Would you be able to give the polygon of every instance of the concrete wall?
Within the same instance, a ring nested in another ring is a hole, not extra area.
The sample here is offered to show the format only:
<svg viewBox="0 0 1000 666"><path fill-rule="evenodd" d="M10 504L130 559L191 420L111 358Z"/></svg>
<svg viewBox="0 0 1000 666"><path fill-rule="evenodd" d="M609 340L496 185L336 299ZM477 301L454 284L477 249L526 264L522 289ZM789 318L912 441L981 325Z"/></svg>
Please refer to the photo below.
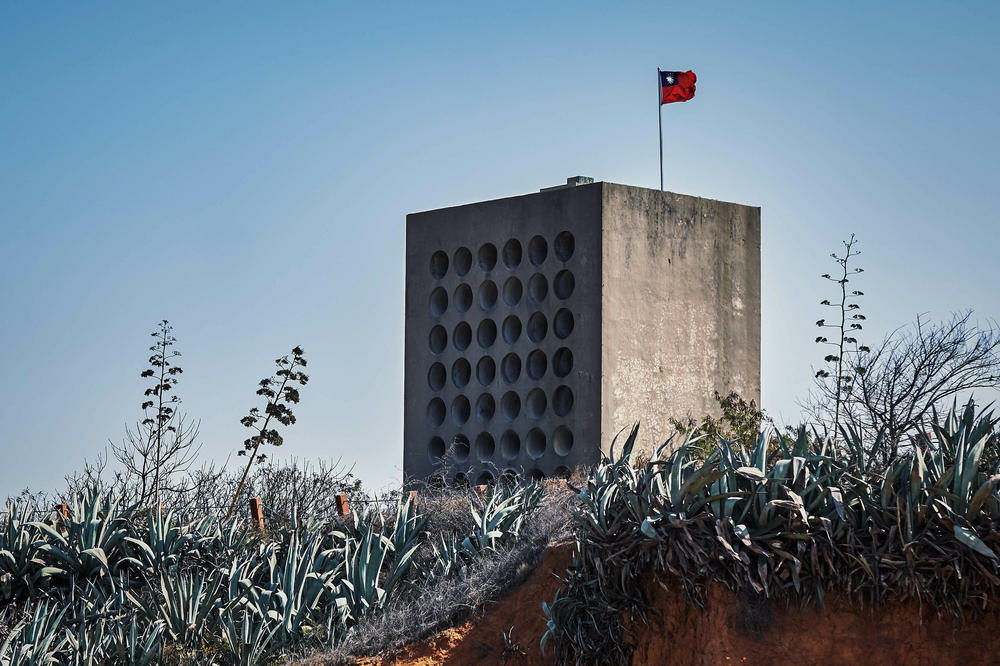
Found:
<svg viewBox="0 0 1000 666"><path fill-rule="evenodd" d="M668 419L696 418L719 411L712 393L735 391L748 399L760 400L760 208L629 186L602 183L603 290L602 307L602 440L606 448L618 430L640 420L640 441L648 448L663 443L674 430Z"/></svg>
<svg viewBox="0 0 1000 666"><path fill-rule="evenodd" d="M408 215L406 226L405 368L404 377L404 474L411 479L437 474L479 482L506 470L536 477L557 475L577 465L593 463L619 430L641 420L643 444L652 448L672 434L669 418L700 417L717 409L711 394L735 390L745 397L760 400L760 209L611 183L592 184ZM480 340L479 329L497 331Z"/></svg>
<svg viewBox="0 0 1000 666"><path fill-rule="evenodd" d="M600 447L600 248L601 186L590 185L407 215L405 324L404 475L421 478L444 471L449 480L460 474L475 482L485 473L508 469L534 476L553 476L563 469L595 461ZM473 336L467 349L455 348L456 330L467 325ZM476 334L480 325L496 325L496 340L479 342ZM509 267L503 257L507 244L521 247L521 257ZM477 254L492 247L497 255L495 265L480 266ZM489 284L497 285L495 303L480 303L480 290L493 291ZM505 299L504 285L520 283L522 295ZM479 363L496 365L494 378L478 376ZM466 272L455 256L468 251L472 264ZM515 339L503 325L509 320L522 329ZM471 308L462 308L460 290L472 295ZM493 413L476 410L479 403L493 406ZM516 378L503 371L521 367ZM463 366L472 374L467 380L462 375Z"/></svg>

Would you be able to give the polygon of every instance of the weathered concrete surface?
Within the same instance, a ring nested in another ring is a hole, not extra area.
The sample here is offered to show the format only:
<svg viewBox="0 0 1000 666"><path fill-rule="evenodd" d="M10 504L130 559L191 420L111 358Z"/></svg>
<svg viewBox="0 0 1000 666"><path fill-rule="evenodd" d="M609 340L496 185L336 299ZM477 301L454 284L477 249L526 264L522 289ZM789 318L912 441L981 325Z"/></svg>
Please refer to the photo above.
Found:
<svg viewBox="0 0 1000 666"><path fill-rule="evenodd" d="M641 420L641 442L648 448L664 442L674 431L668 419L696 418L719 411L712 393L735 391L747 399L760 400L760 208L623 185L604 183L602 187L602 439L605 447L620 429Z"/></svg>
<svg viewBox="0 0 1000 666"><path fill-rule="evenodd" d="M444 470L449 479L460 473L477 482L482 474L508 470L550 478L562 469L595 462L600 440L600 277L601 186L589 185L407 215L406 314L404 392L404 476L420 478ZM427 448L435 437L450 445L456 437L468 438L472 449L468 457L449 453L440 460ZM429 349L429 334L439 324L447 333L447 346L438 354ZM522 257L514 267L506 266L503 255L504 246L513 239L521 245ZM455 348L455 329L464 322L472 328L472 343L464 350ZM485 270L478 262L478 251L489 243L497 249L496 266ZM524 293L512 306L504 299L504 286L512 277L520 281ZM574 249L564 261L556 252L556 239L566 231L573 235ZM476 337L478 326L491 320L497 327L496 340L484 346ZM437 390L429 384L429 367L438 362L448 371L445 383ZM446 406L444 422L436 426L428 420L428 405L437 398ZM440 251L449 256L448 269L437 279L430 270L431 256ZM439 287L449 295L447 307L436 314L429 307L430 294ZM496 304L484 308L479 302L479 291L489 281L497 286ZM472 253L472 267L463 275L456 269L455 254L464 247ZM563 377L554 372L560 349L572 353L572 367ZM457 306L456 291L467 284L475 297L466 313ZM477 375L477 367L483 359L496 365L496 377L484 384ZM572 314L573 330L561 338L556 331L557 313ZM512 342L504 337L503 324L511 316L521 324L521 334ZM573 291L562 299L556 292L557 277L573 274ZM512 353L522 366L516 378L504 378L504 360ZM456 385L454 366L468 361L472 376L466 385ZM492 438L496 449L491 457L477 455L476 440ZM544 358L545 372L536 380L529 375L529 358ZM536 389L544 396L545 411L532 414L528 402ZM468 399L472 413L466 421L452 409L455 400ZM563 416L555 413L556 398L571 392L572 404ZM496 404L491 418L477 416L476 406L480 399ZM536 276L547 285L544 296L533 300L530 285ZM532 255L532 240L539 235L546 245L544 260ZM515 415L504 410L504 399L515 394L521 407ZM503 437L520 443L515 455L504 455ZM532 321L545 321L545 334L532 340ZM556 445L557 433L572 434L572 445ZM541 448L528 447L532 441Z"/></svg>
<svg viewBox="0 0 1000 666"><path fill-rule="evenodd" d="M760 315L759 255L760 209L610 183L592 184L407 215L407 235L404 409L404 474L411 479L438 473L478 481L504 471L548 477L580 464L592 464L620 429L641 420L644 447L661 443L670 433L669 418L699 417L714 410L713 391L734 391L759 401ZM496 339L477 339L478 328L496 325ZM493 377L481 377L477 372L480 362L497 366ZM505 336L507 319L522 327L519 336ZM530 335L535 320L546 322L545 336ZM508 243L521 248L521 258L503 256ZM532 252L537 237L545 241L544 259ZM531 411L532 398L544 397L542 411ZM547 285L544 296L530 289L533 281ZM472 337L464 348L460 330L467 325ZM512 395L520 406L516 411L504 409ZM467 251L472 260L467 270L459 257ZM558 240L572 236L572 250ZM485 266L478 261L480 249L486 249ZM506 374L506 358L518 372ZM496 251L495 265L489 259L491 245ZM522 291L504 289L509 281Z"/></svg>

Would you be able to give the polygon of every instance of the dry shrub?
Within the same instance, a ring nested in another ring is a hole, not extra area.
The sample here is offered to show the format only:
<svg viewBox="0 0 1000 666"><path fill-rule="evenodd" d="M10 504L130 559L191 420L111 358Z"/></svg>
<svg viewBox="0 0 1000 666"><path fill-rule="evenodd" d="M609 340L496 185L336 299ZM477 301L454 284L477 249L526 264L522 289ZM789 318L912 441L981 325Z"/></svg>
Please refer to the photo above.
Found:
<svg viewBox="0 0 1000 666"><path fill-rule="evenodd" d="M310 657L297 663L315 666L330 664L352 663L353 658L371 656L400 649L406 645L426 638L436 632L455 625L474 615L518 585L536 568L547 547L571 539L570 518L575 501L574 492L558 482L546 482L546 495L516 540L495 551L485 553L469 566L465 578L451 576L434 579L430 584L398 599L378 615L360 622L335 651ZM478 501L478 491L455 489L421 493L421 511L432 516L427 536L432 539L452 529L465 530L466 515L471 524L469 501Z"/></svg>

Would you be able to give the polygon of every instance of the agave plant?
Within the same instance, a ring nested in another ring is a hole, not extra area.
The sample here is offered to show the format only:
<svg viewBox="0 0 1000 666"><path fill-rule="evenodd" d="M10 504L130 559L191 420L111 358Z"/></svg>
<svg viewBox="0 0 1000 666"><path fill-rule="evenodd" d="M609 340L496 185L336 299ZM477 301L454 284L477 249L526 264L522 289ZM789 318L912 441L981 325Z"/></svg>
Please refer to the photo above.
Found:
<svg viewBox="0 0 1000 666"><path fill-rule="evenodd" d="M42 522L30 522L40 538L32 544L51 567L47 570L50 575L82 578L111 576L120 564L122 546L129 533L128 513L121 511L117 500L94 491L83 497L77 497L69 508L68 515L57 524Z"/></svg>
<svg viewBox="0 0 1000 666"><path fill-rule="evenodd" d="M333 593L334 587L331 582L341 569L340 553L332 550L321 551L322 535L314 534L301 543L298 536L293 530L289 536L290 540L280 560L275 548L269 546L266 562L267 580L263 587L254 587L249 589L250 604L260 616L275 621L285 637L290 639L301 635L304 628L314 621L323 601L324 593Z"/></svg>
<svg viewBox="0 0 1000 666"><path fill-rule="evenodd" d="M924 433L917 437L915 452L911 465L911 485L927 489L928 493L942 498L954 514L960 514L967 521L973 521L982 513L991 518L1000 517L1000 506L995 491L1000 481L1000 463L991 470L984 470L981 464L987 443L996 438L995 428L997 421L991 411L976 417L973 405L969 403L960 416L954 407L940 424L935 413L933 424L933 442L929 433ZM936 480L932 486L927 482Z"/></svg>
<svg viewBox="0 0 1000 666"><path fill-rule="evenodd" d="M387 528L380 512L370 511L363 517L355 516L353 533L358 539L350 538L344 542L344 576L340 583L340 593L351 618L355 621L371 614L385 605L410 569L418 546L417 541L422 532L427 519L418 516L412 501L408 498L397 506L395 521L391 528Z"/></svg>
<svg viewBox="0 0 1000 666"><path fill-rule="evenodd" d="M211 624L217 620L219 615L237 604L238 600L223 602L221 596L225 575L219 572L207 573L198 573L160 574L160 601L155 598L143 598L130 591L127 596L137 609L151 622L162 621L166 632L172 640L187 646L197 646Z"/></svg>
<svg viewBox="0 0 1000 666"><path fill-rule="evenodd" d="M324 631L323 641L324 645L331 649L337 647L346 636L352 624L349 610L345 598L338 597L333 599L328 603L324 617L322 627Z"/></svg>
<svg viewBox="0 0 1000 666"><path fill-rule="evenodd" d="M162 620L140 624L136 615L132 614L126 621L120 619L109 623L107 631L108 643L106 649L107 658L110 663L119 664L123 666L148 666L160 662L164 624Z"/></svg>
<svg viewBox="0 0 1000 666"><path fill-rule="evenodd" d="M96 613L93 605L85 600L82 600L75 605L76 617L68 621L69 628L65 633L67 643L66 648L69 658L67 663L73 666L90 666L102 663L105 657L106 643L105 631L108 625L105 615L106 607L99 609L104 612Z"/></svg>
<svg viewBox="0 0 1000 666"><path fill-rule="evenodd" d="M47 568L37 554L33 529L30 525L34 510L31 502L16 503L8 501L5 515L0 528L0 599L9 600L31 589L38 580L61 571L54 568Z"/></svg>
<svg viewBox="0 0 1000 666"><path fill-rule="evenodd" d="M29 618L23 621L12 630L0 647L0 665L5 666L41 666L57 662L56 657L68 640L60 626L63 616L67 613L68 607L45 602L34 607Z"/></svg>
<svg viewBox="0 0 1000 666"><path fill-rule="evenodd" d="M423 536L427 522L427 518L418 514L417 508L412 498L408 497L397 505L393 523L387 535L391 543L393 556L388 568L388 572L383 586L386 590L387 594L391 594L404 579L410 568L418 548L418 541Z"/></svg>
<svg viewBox="0 0 1000 666"><path fill-rule="evenodd" d="M461 550L466 553L480 553L485 550L495 548L498 541L506 536L518 536L525 521L539 504L543 493L540 485L536 483L529 483L525 485L495 486L491 491L481 513L473 505L470 509L476 526L473 533L461 542Z"/></svg>
<svg viewBox="0 0 1000 666"><path fill-rule="evenodd" d="M459 544L455 536L440 534L437 542L431 542L433 556L431 565L426 575L430 578L443 577L454 575L464 580L467 576L468 570L468 561L472 559L479 553L475 549L468 550Z"/></svg>
<svg viewBox="0 0 1000 666"><path fill-rule="evenodd" d="M147 524L145 538L125 537L125 541L131 546L132 555L122 559L123 563L129 563L148 574L160 574L164 569L177 566L183 553L196 541L197 533L189 526L176 523L172 512L152 511L147 512L146 520Z"/></svg>
<svg viewBox="0 0 1000 666"><path fill-rule="evenodd" d="M255 544L260 540L259 534L247 523L234 518L221 520L210 516L192 524L192 533L197 535L194 546L196 554L209 563L217 565L227 565L234 560L242 556Z"/></svg>
<svg viewBox="0 0 1000 666"><path fill-rule="evenodd" d="M264 660L268 654L272 641L277 633L282 629L282 625L272 620L266 615L262 616L252 612L241 612L237 621L235 613L231 612L224 615L221 622L224 637L229 650L230 663L234 666L252 666Z"/></svg>

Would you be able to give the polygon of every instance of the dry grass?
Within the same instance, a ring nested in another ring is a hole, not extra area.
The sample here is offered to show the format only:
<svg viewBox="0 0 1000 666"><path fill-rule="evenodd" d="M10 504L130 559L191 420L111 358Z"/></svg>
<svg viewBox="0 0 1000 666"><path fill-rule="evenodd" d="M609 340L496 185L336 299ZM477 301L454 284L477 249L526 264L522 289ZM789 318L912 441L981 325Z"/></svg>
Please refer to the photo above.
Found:
<svg viewBox="0 0 1000 666"><path fill-rule="evenodd" d="M547 486L545 498L517 539L505 547L483 555L471 564L464 579L454 576L437 579L427 586L402 596L382 613L359 623L336 650L290 662L304 666L315 666L351 663L355 657L371 656L400 649L407 644L422 640L439 631L457 624L479 612L525 580L538 564L547 547L571 539L570 517L576 494L554 482ZM429 536L435 538L442 533L463 533L472 520L468 502L476 499L474 489L466 494L453 492L421 493L421 509L431 516Z"/></svg>

